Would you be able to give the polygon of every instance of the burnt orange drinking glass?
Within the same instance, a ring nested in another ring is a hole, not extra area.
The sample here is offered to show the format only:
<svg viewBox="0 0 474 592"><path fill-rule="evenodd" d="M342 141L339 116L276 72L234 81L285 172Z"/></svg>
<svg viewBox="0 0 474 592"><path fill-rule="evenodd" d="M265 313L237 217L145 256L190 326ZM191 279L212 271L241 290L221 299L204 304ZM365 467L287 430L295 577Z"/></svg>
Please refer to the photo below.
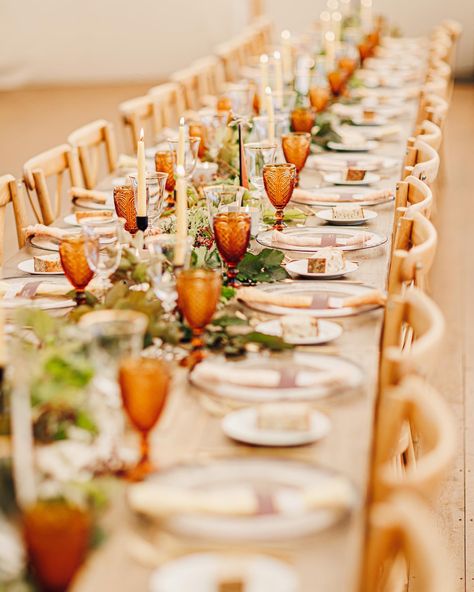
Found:
<svg viewBox="0 0 474 592"><path fill-rule="evenodd" d="M309 133L299 132L293 132L282 136L282 147L285 158L287 162L295 165L297 171L296 186L299 184L299 174L304 167L310 151L311 140L311 136Z"/></svg>
<svg viewBox="0 0 474 592"><path fill-rule="evenodd" d="M91 518L88 512L77 506L61 500L41 501L26 509L22 516L23 534L32 570L42 590L50 592L61 592L66 590L85 558L89 544L91 532Z"/></svg>
<svg viewBox="0 0 474 592"><path fill-rule="evenodd" d="M167 209L173 207L174 203L174 193L176 181L174 175L174 156L172 150L164 150L155 152L155 166L156 172L162 172L167 173L168 176L166 182L165 189L168 193L167 202Z"/></svg>
<svg viewBox="0 0 474 592"><path fill-rule="evenodd" d="M236 286L237 267L247 251L250 239L251 221L251 217L248 213L240 212L222 212L214 216L213 223L214 234L218 250L222 258L227 265L227 271L228 285L234 287Z"/></svg>
<svg viewBox="0 0 474 592"><path fill-rule="evenodd" d="M193 137L199 137L200 141L198 151L198 156L201 160L207 152L207 145L206 130L205 125L199 121L189 122L189 135Z"/></svg>
<svg viewBox="0 0 474 592"><path fill-rule="evenodd" d="M315 112L309 108L301 107L294 110L291 114L291 123L293 131L298 132L303 132L310 133L315 124Z"/></svg>
<svg viewBox="0 0 474 592"><path fill-rule="evenodd" d="M337 97L343 93L345 89L346 84L348 77L347 72L342 70L336 70L328 73L328 80L333 95Z"/></svg>
<svg viewBox="0 0 474 592"><path fill-rule="evenodd" d="M125 219L125 223L124 228L131 234L135 234L138 230L136 219L136 211L134 189L131 185L120 185L114 187L113 192L114 204L116 213L119 218Z"/></svg>
<svg viewBox="0 0 474 592"><path fill-rule="evenodd" d="M220 272L208 269L195 268L182 271L178 273L176 282L178 297L178 307L192 330L192 353L182 361L182 365L193 367L205 357L203 335L205 327L211 320L214 314L220 297L222 280Z"/></svg>
<svg viewBox="0 0 474 592"><path fill-rule="evenodd" d="M346 56L341 58L338 63L339 68L347 73L348 76L350 76L355 72L357 65L357 63L355 59Z"/></svg>
<svg viewBox="0 0 474 592"><path fill-rule="evenodd" d="M131 357L122 361L119 368L119 382L123 405L128 417L140 435L140 446L141 454L138 464L128 472L127 477L133 480L142 480L146 475L156 469L150 461L149 446L149 434L162 414L168 394L170 382L170 374L167 366L163 361L149 358L135 358Z"/></svg>
<svg viewBox="0 0 474 592"><path fill-rule="evenodd" d="M284 209L292 197L293 191L296 185L297 173L295 164L285 163L273 164L265 165L263 172L263 178L265 190L270 201L276 210L275 217L275 221L273 228L281 231L284 227L283 216L284 218Z"/></svg>
<svg viewBox="0 0 474 592"><path fill-rule="evenodd" d="M328 105L330 98L330 92L329 88L323 87L311 87L309 91L309 96L311 105L318 113L324 111Z"/></svg>
<svg viewBox="0 0 474 592"><path fill-rule="evenodd" d="M61 239L59 247L59 253L62 267L64 271L65 275L76 291L75 301L78 305L85 302L85 289L94 276L94 271L89 268L85 250L85 237L81 234L71 234L66 236ZM99 240L97 237L96 244L96 249L99 250Z"/></svg>

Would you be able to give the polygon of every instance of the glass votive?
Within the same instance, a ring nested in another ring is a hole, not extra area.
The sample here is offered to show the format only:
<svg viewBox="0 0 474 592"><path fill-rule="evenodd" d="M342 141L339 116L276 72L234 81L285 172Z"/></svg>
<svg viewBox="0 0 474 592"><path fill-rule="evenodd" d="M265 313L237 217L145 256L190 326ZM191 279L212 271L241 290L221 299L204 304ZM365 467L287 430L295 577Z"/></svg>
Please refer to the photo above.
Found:
<svg viewBox="0 0 474 592"><path fill-rule="evenodd" d="M257 141L262 142L266 140L268 141L268 117L265 115L261 116L253 117L254 128ZM289 132L289 119L287 115L275 114L274 123L275 121L275 137L279 139L283 135Z"/></svg>
<svg viewBox="0 0 474 592"><path fill-rule="evenodd" d="M263 167L267 164L271 164L275 161L275 157L277 148L277 143L262 142L246 143L244 146L248 169L249 179L252 184L260 190L263 190Z"/></svg>
<svg viewBox="0 0 474 592"><path fill-rule="evenodd" d="M197 186L209 185L215 181L217 177L218 169L218 164L210 162L201 162L197 164L194 172L192 178L193 183Z"/></svg>
<svg viewBox="0 0 474 592"><path fill-rule="evenodd" d="M185 175L189 179L193 173L197 163L200 142L200 138L191 136L185 140L184 165ZM174 171L176 175L177 157L177 151L179 142L177 138L168 139L168 141L170 148L173 153L174 167Z"/></svg>
<svg viewBox="0 0 474 592"><path fill-rule="evenodd" d="M147 202L147 214L149 218L151 227L158 220L165 206L165 190L168 174L164 172L156 172L146 171L146 178ZM135 204L136 202L137 191L138 185L138 174L131 174L129 177L135 193Z"/></svg>

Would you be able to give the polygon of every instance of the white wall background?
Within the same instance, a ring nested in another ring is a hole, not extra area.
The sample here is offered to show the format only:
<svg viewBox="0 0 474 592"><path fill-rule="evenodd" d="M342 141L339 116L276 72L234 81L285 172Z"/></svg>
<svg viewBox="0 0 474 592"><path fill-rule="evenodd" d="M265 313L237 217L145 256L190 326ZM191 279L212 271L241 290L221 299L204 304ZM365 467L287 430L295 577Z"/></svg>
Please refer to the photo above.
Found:
<svg viewBox="0 0 474 592"><path fill-rule="evenodd" d="M164 78L171 72L212 51L213 47L238 32L246 24L248 0L0 0L0 20L2 31L0 38L0 89L28 84L52 84L111 82L143 79L151 80ZM392 16L392 22L399 25L406 34L422 34L443 18L450 17L460 20L464 26L464 34L460 44L457 66L459 73L474 72L474 0L373 0L376 10ZM302 31L316 18L325 4L325 0L266 0L266 10L274 19L278 29L289 28L295 31Z"/></svg>

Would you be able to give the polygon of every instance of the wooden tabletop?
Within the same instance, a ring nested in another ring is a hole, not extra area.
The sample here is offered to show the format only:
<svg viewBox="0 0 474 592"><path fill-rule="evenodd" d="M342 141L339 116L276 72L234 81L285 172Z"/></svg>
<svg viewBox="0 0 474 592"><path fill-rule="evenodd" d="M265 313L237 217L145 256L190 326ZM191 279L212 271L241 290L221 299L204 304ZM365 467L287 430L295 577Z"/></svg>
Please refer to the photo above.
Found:
<svg viewBox="0 0 474 592"><path fill-rule="evenodd" d="M335 527L303 540L254 546L247 545L241 550L268 551L294 565L300 577L302 592L312 592L316 589L328 592L356 592L364 532L364 502L368 479L373 427L374 405L377 393L379 347L384 311L379 310L339 320L345 332L333 345L299 348L306 352L311 351L339 355L354 361L362 367L365 379L363 389L357 395L336 397L318 402L317 407L328 413L332 422L332 430L326 438L317 444L291 449L268 449L248 447L229 440L222 432L220 410L210 403L209 399L188 384L184 371L177 369L168 409L152 437L154 461L163 468L181 461L211 461L213 456L244 454L276 456L306 460L341 472L352 480L360 493L361 502L351 518ZM117 493L104 522L107 534L106 542L89 557L74 586L75 592L147 590L152 565L182 553L199 549L198 544L179 540L167 534L144 530L126 508L123 487ZM393 202L371 207L379 216L366 227L371 231L387 236L389 240L382 247L350 252L350 259L358 261L361 267L345 281L357 281L382 289L386 287L393 219ZM402 129L399 140L380 144L375 153L402 158L407 138L411 133L415 109L414 104L412 115L398 122ZM29 248L23 250L4 265L4 277L25 276L16 269L18 262L38 250ZM393 187L400 177L398 167L389 178L382 179L379 187ZM137 535L154 544L159 551L155 558L149 547L141 550ZM302 185L311 184L311 177L302 175ZM317 218L310 218L308 224L317 224ZM283 354L282 364L292 354Z"/></svg>

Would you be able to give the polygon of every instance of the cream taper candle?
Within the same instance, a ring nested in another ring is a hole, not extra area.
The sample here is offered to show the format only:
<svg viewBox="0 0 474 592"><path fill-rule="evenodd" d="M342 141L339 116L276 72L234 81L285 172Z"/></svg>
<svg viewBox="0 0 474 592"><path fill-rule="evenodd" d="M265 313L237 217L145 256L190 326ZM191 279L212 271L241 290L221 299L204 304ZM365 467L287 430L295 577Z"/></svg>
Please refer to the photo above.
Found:
<svg viewBox="0 0 474 592"><path fill-rule="evenodd" d="M136 211L138 217L147 217L146 184L146 163L145 156L144 133L143 127L140 132L140 135L137 146L137 165L138 169L137 180L137 188Z"/></svg>

